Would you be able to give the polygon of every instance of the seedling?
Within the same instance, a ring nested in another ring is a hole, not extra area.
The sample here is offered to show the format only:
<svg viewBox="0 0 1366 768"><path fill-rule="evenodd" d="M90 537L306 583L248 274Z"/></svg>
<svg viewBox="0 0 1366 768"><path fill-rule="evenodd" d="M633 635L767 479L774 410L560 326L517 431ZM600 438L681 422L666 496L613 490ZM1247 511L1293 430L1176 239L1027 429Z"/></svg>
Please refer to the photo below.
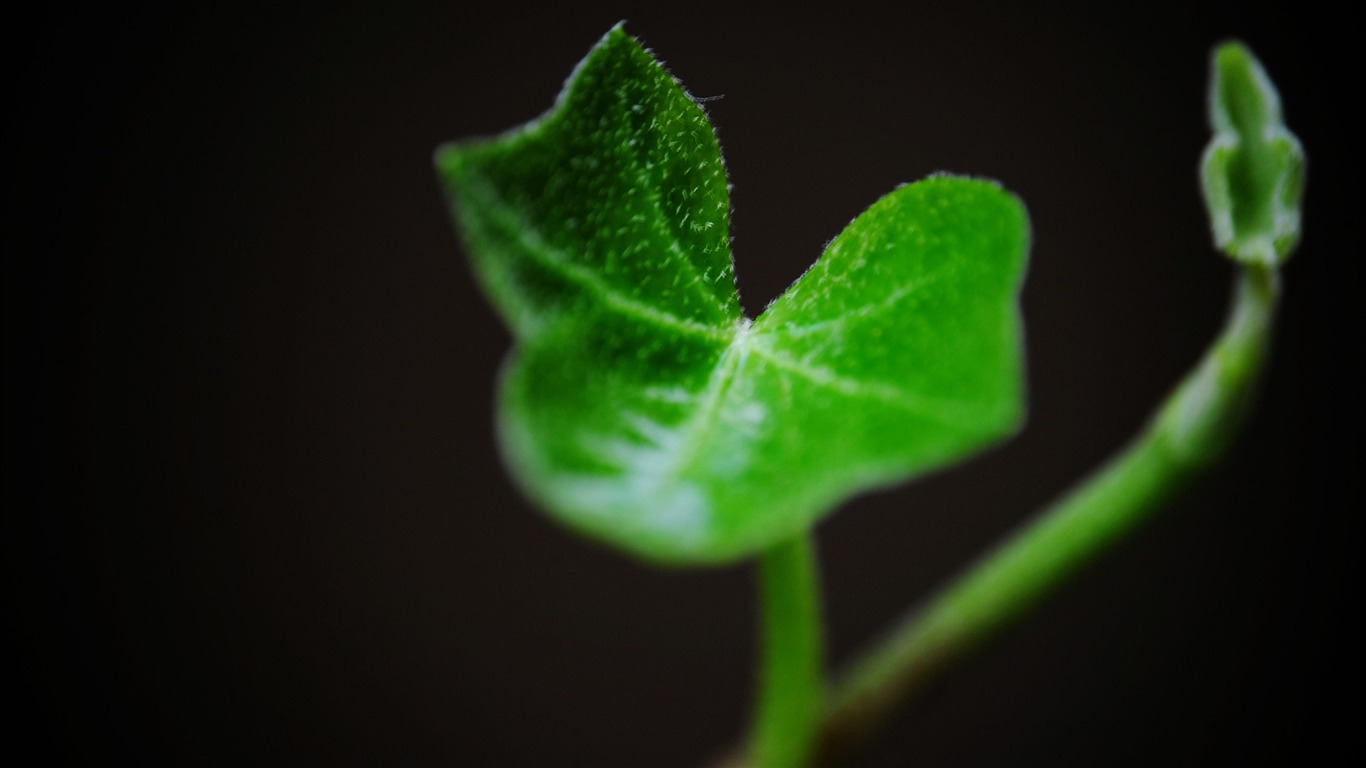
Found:
<svg viewBox="0 0 1366 768"><path fill-rule="evenodd" d="M496 418L506 464L530 497L568 526L650 562L700 566L759 556L763 631L760 689L752 742L741 759L763 766L796 766L828 758L869 732L895 703L1022 612L1084 562L1130 529L1214 457L1232 433L1263 360L1277 289L1276 271L1298 240L1303 154L1280 120L1276 91L1245 47L1228 43L1215 51L1210 105L1215 134L1202 169L1216 243L1240 264L1241 278L1228 326L1203 360L1130 447L936 598L828 690L821 662L821 634L811 527L850 495L901 482L964 458L1010 435L1021 424L1023 363L1018 298L1029 242L1028 218L1020 201L993 181L944 175L896 188L853 220L800 279L752 320L740 311L730 253L728 183L715 136L703 109L620 25L609 32L575 70L550 113L503 136L443 146L435 158L476 275L513 332L514 346L503 372Z"/></svg>

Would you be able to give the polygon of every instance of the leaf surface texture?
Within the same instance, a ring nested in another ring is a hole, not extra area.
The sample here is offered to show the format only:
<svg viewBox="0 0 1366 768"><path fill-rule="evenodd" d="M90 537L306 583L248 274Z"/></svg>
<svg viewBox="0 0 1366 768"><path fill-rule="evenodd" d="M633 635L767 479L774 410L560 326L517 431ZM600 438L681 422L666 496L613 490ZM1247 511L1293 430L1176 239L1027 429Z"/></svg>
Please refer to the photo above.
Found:
<svg viewBox="0 0 1366 768"><path fill-rule="evenodd" d="M852 493L901 481L958 459L1011 433L1022 419L1022 355L1017 302L1028 246L1028 222L1020 201L990 181L938 175L897 189L878 201L834 239L814 266L752 322L741 314L732 267L727 179L714 132L702 109L646 50L617 26L582 61L549 114L501 137L446 145L436 161L476 274L516 337L501 383L498 421L504 458L525 489L553 515L575 528L655 562L720 563L752 554L808 527Z"/></svg>

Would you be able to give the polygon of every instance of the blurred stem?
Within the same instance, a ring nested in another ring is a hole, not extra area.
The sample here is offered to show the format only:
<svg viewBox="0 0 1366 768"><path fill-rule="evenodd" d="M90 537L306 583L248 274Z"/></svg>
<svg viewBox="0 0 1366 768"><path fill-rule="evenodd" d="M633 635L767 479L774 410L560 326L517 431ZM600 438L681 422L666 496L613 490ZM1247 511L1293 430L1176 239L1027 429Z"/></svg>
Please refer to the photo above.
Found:
<svg viewBox="0 0 1366 768"><path fill-rule="evenodd" d="M1197 366L1159 408L1147 427L1125 450L1011 536L900 623L873 649L854 663L834 687L818 747L822 762L831 761L872 732L895 708L918 695L959 660L1027 612L1086 563L1133 530L1222 452L1244 413L1266 355L1279 284L1276 272L1256 264L1241 268L1235 296L1224 330Z"/></svg>
<svg viewBox="0 0 1366 768"><path fill-rule="evenodd" d="M759 576L761 609L760 674L757 707L750 746L750 762L759 768L795 768L809 764L825 705L818 578L814 548L808 531L766 550L760 557Z"/></svg>

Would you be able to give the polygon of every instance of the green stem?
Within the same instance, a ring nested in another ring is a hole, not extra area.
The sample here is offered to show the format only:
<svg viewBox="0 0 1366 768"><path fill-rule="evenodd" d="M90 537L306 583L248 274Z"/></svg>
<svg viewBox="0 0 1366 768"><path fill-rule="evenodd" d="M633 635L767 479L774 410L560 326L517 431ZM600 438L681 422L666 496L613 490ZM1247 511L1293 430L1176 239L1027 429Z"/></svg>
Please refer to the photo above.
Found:
<svg viewBox="0 0 1366 768"><path fill-rule="evenodd" d="M895 628L881 644L855 663L834 689L820 743L820 756L827 761L862 739L898 705L917 694L954 663L1023 614L1090 560L1127 534L1218 456L1236 429L1265 358L1278 289L1277 275L1264 267L1250 266L1241 269L1234 301L1223 332L1196 367L1161 406L1147 428L1125 450L1009 538Z"/></svg>
<svg viewBox="0 0 1366 768"><path fill-rule="evenodd" d="M761 768L796 768L809 763L824 710L825 698L822 663L822 640L817 569L810 533L805 532L762 553L759 568L761 611L761 657L757 708L750 747L750 763Z"/></svg>

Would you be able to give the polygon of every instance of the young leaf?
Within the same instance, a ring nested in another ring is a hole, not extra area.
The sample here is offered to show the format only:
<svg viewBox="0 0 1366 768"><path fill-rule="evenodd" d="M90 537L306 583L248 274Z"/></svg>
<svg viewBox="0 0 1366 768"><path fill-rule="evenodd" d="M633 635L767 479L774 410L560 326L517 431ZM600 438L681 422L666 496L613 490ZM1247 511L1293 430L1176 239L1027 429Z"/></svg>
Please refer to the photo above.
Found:
<svg viewBox="0 0 1366 768"><path fill-rule="evenodd" d="M1221 45L1212 54L1209 111L1214 134L1202 161L1202 185L1217 247L1241 263L1275 266L1284 262L1299 241L1301 216L1300 205L1304 182L1304 154L1299 142L1282 121L1279 95L1259 62L1244 45L1234 42Z"/></svg>
<svg viewBox="0 0 1366 768"><path fill-rule="evenodd" d="M897 189L874 204L832 241L819 261L753 323L741 315L730 263L727 180L713 132L703 111L644 49L618 26L576 68L551 113L500 138L444 146L436 161L477 275L514 332L515 345L503 373L498 416L504 458L529 493L563 522L645 558L667 562L720 562L749 555L806 528L850 494L928 472L1011 433L1021 420L1021 345L1016 300L1027 250L1028 226L1022 204L992 182L940 175Z"/></svg>

